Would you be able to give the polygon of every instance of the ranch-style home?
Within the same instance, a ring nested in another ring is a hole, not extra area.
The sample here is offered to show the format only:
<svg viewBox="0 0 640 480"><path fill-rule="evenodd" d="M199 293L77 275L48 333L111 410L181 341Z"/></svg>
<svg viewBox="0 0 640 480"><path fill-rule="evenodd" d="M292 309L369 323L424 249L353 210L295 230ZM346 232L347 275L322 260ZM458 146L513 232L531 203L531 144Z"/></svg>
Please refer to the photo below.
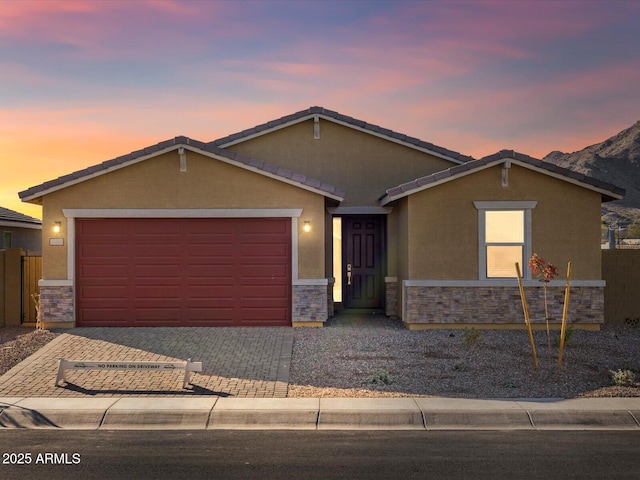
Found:
<svg viewBox="0 0 640 480"><path fill-rule="evenodd" d="M49 327L105 326L320 326L339 309L374 311L401 318L408 328L514 327L524 325L514 262L520 263L535 323L542 286L525 267L532 252L558 264L562 275L551 284L552 304L562 303L567 261L572 263L570 323L596 330L604 320L600 235L601 203L622 198L623 189L509 150L478 159L319 107L313 107L208 143L180 136L21 191L21 200L43 206L43 277L40 282L42 321Z"/></svg>

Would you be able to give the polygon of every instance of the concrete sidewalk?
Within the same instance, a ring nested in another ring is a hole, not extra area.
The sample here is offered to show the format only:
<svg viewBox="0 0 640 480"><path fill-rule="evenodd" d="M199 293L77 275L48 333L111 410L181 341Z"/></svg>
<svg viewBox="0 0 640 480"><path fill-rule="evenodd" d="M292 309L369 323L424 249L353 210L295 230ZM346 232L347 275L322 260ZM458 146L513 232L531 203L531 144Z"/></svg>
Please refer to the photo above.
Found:
<svg viewBox="0 0 640 480"><path fill-rule="evenodd" d="M205 397L192 398L176 397L41 398L0 397L0 428L91 429L115 430L120 429L209 430L224 429L361 430L632 430L640 431L640 398L528 399L500 400L485 400L450 398L233 398Z"/></svg>

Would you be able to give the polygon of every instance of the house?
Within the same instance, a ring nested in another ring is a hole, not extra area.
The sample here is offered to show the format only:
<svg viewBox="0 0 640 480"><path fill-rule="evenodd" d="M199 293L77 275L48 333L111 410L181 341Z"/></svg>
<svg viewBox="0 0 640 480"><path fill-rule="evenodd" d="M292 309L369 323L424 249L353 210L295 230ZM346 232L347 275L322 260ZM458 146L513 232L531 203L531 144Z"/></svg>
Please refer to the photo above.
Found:
<svg viewBox="0 0 640 480"><path fill-rule="evenodd" d="M0 230L2 233L2 241L0 244L0 249L20 248L26 251L37 253L41 252L41 236L42 222L37 219L6 208L0 207Z"/></svg>
<svg viewBox="0 0 640 480"><path fill-rule="evenodd" d="M11 325L18 325L35 320L35 302L30 295L38 293L37 283L41 276L40 259L42 228L40 220L6 208L0 207L0 230L2 240L0 244L0 326Z"/></svg>
<svg viewBox="0 0 640 480"><path fill-rule="evenodd" d="M319 107L313 107L208 143L180 136L19 192L23 201L43 205L44 269L40 283L42 320L50 326L213 326L272 325L321 326L338 309L367 309L399 317L408 328L459 327L512 327L523 323L514 262L521 264L533 300L542 290L525 267L533 251L561 266L572 260L572 321L589 329L603 322L603 283L601 275L600 226L601 202L622 198L623 189L512 151L503 151L480 160ZM551 289L562 291L563 280Z"/></svg>

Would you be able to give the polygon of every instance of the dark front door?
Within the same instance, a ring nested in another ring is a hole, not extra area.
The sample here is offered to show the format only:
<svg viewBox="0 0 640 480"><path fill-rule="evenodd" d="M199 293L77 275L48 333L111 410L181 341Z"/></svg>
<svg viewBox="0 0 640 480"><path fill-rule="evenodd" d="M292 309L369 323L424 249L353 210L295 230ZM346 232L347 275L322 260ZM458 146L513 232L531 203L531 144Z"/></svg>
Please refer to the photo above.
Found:
<svg viewBox="0 0 640 480"><path fill-rule="evenodd" d="M343 217L343 268L344 308L378 309L383 307L384 267L384 240L384 216L355 216Z"/></svg>

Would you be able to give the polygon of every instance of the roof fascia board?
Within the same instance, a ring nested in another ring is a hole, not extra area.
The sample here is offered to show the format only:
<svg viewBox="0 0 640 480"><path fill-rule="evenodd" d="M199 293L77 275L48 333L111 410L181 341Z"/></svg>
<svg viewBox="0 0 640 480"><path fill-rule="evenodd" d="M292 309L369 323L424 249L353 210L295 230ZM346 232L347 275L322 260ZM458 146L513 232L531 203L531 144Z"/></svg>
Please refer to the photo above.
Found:
<svg viewBox="0 0 640 480"><path fill-rule="evenodd" d="M502 160L483 165L484 166L478 167L471 170L467 170L455 176L450 176L421 186L414 189L405 191L401 194L394 196L387 196L382 198L381 203L382 206L399 199L419 192L454 180L483 170L492 167L497 163L502 163Z"/></svg>
<svg viewBox="0 0 640 480"><path fill-rule="evenodd" d="M21 228L41 230L43 225L39 224L31 223L26 223L15 221L6 221L0 220L0 226L2 227L6 227Z"/></svg>
<svg viewBox="0 0 640 480"><path fill-rule="evenodd" d="M303 117L293 119L285 123L279 124L269 128L253 133L249 135L238 138L228 142L217 145L220 148L226 148L264 135L285 128L289 127L296 124L301 123L313 118L320 114L310 114Z"/></svg>
<svg viewBox="0 0 640 480"><path fill-rule="evenodd" d="M401 140L339 120L321 113L311 113L299 118L293 119L287 122L234 140L226 143L220 144L219 147L224 148L238 144L273 132L284 128L316 118L320 118L382 139L443 159L458 164L463 164L464 162L445 155Z"/></svg>
<svg viewBox="0 0 640 480"><path fill-rule="evenodd" d="M167 153L180 147L188 147L188 145L176 144L170 147L147 154L116 165L110 166L102 170L97 171L66 182L59 185L52 186L46 190L22 198L22 202L28 202L54 192L83 182L103 175L135 164L163 154Z"/></svg>
<svg viewBox="0 0 640 480"><path fill-rule="evenodd" d="M511 162L534 171L553 177L560 180L592 190L601 194L606 195L618 200L623 198L623 196L602 188L581 181L564 175L529 164L529 163L520 161L516 159L511 159Z"/></svg>
<svg viewBox="0 0 640 480"><path fill-rule="evenodd" d="M402 194L390 197L388 196L382 198L381 205L384 206L389 203L404 197L463 177L504 163L507 160L514 164L555 178L596 192L605 195L618 199L624 198L622 196L612 192L564 175L545 169L530 164L513 158L502 158L491 161L480 167L478 167L462 172L457 175L448 177L442 179L402 193Z"/></svg>
<svg viewBox="0 0 640 480"><path fill-rule="evenodd" d="M333 122L374 136L418 151L452 162L459 165L466 163L435 151L415 145L411 143L405 142L399 139L388 136L381 133L366 129L334 118L319 114L320 117Z"/></svg>
<svg viewBox="0 0 640 480"><path fill-rule="evenodd" d="M342 202L344 198L316 188L286 178L219 155L192 146L188 144L179 143L166 148L107 168L52 187L43 191L21 199L25 202L54 192L105 174L170 152L181 148L245 169L262 175L309 191Z"/></svg>

